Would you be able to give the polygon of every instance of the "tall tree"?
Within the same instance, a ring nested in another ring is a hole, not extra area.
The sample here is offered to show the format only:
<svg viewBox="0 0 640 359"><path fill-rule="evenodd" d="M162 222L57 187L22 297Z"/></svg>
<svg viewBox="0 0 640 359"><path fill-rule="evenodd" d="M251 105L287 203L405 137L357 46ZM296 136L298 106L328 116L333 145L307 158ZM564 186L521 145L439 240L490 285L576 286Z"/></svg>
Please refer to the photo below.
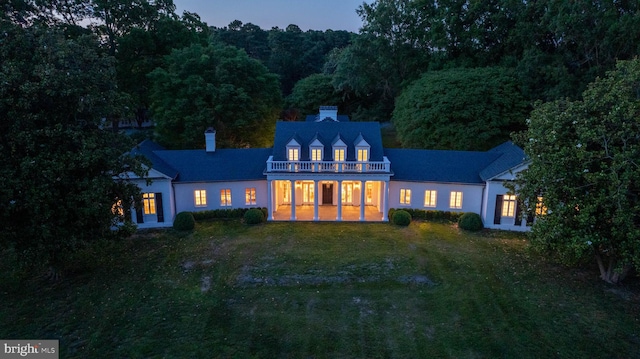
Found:
<svg viewBox="0 0 640 359"><path fill-rule="evenodd" d="M249 56L260 61L266 65L271 53L269 46L269 33L258 26L251 23L243 24L240 20L235 20L226 27L212 30L214 39L229 45L245 50Z"/></svg>
<svg viewBox="0 0 640 359"><path fill-rule="evenodd" d="M595 258L603 280L617 284L632 267L640 270L640 157L640 60L618 62L616 69L603 78L598 79L584 92L581 100L571 102L563 100L537 105L531 116L528 131L517 137L531 161L528 170L519 174L515 190L525 198L531 212L541 212L532 228L531 241L536 248L556 254L568 264Z"/></svg>
<svg viewBox="0 0 640 359"><path fill-rule="evenodd" d="M131 29L135 28L150 29L162 16L175 17L175 6L172 0L91 0L91 4L92 10L91 17L97 21L95 28L98 34L106 38L107 46L111 55L115 55L117 49L118 39L128 33Z"/></svg>
<svg viewBox="0 0 640 359"><path fill-rule="evenodd" d="M353 104L352 116L357 119L386 121L390 119L395 99L400 93L404 85L416 79L427 67L433 48L429 42L424 40L427 29L424 19L429 13L429 5L419 6L417 2L406 0L383 0L371 4L363 3L357 11L364 23L359 36L354 39L351 45L333 54L330 65L334 86L342 92L344 97L349 99ZM422 10L428 12L423 15Z"/></svg>
<svg viewBox="0 0 640 359"><path fill-rule="evenodd" d="M342 99L340 93L333 87L331 76L323 74L313 74L297 82L293 89L292 94L286 98L286 107L295 109L304 116L317 113L319 106L326 105L332 105L342 107Z"/></svg>
<svg viewBox="0 0 640 359"><path fill-rule="evenodd" d="M196 44L180 50L175 50L165 58L165 66L157 69L150 74L152 81L151 97L153 114L160 142L172 148L195 148L204 146L204 130L210 126L214 126L217 132L217 143L222 147L270 146L281 103L281 99L277 77L269 72L261 63L248 57L246 53L233 47L217 44L205 46Z"/></svg>
<svg viewBox="0 0 640 359"><path fill-rule="evenodd" d="M392 120L398 132L398 136L404 147L465 150L486 150L509 139L511 132L524 129L526 116L529 110L528 103L519 92L519 84L514 72L506 68L453 69L428 72L408 87L398 98Z"/></svg>
<svg viewBox="0 0 640 359"><path fill-rule="evenodd" d="M134 114L139 126L148 119L150 104L149 92L151 85L147 75L163 64L163 58L171 53L172 49L178 49L187 47L194 43L205 45L208 41L208 29L205 24L201 22L197 14L185 12L181 19L168 16L162 16L150 25L148 29L137 27L130 29L128 33L117 39L118 45L118 50L115 56L117 61L116 68L119 88L131 97L133 113L128 113L129 117Z"/></svg>
<svg viewBox="0 0 640 359"><path fill-rule="evenodd" d="M104 115L121 113L125 109L117 102L120 97L116 87L113 60L102 53L95 38L91 36L69 38L60 30L40 24L29 26L0 22L0 118L0 179L3 185L0 191L0 212L2 245L13 247L25 263L42 263L57 267L64 261L65 256L87 243L112 234L111 228L123 218L125 209L130 208L140 192L135 185L114 179L131 171L143 175L141 164L135 159L124 155L132 146L123 135L101 129L100 125Z"/></svg>
<svg viewBox="0 0 640 359"><path fill-rule="evenodd" d="M309 75L305 70L306 65L301 58L304 51L304 37L303 33L297 25L290 24L284 31L274 27L269 33L269 46L271 50L271 55L267 64L270 71L279 75L281 84L282 92L285 95L289 94L297 81Z"/></svg>

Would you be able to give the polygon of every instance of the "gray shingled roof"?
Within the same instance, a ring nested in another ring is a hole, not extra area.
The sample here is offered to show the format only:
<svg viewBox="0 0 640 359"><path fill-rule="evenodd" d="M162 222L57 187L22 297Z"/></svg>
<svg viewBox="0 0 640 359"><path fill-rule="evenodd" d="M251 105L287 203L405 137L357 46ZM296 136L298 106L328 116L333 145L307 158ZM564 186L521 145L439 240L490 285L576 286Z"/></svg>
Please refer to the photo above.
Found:
<svg viewBox="0 0 640 359"><path fill-rule="evenodd" d="M347 146L346 161L352 161L356 160L355 141L360 134L371 146L370 161L382 161L384 154L380 132L380 126L378 122L281 122L276 123L273 154L274 160L279 161L286 161L286 146L290 139L294 137L301 142L301 149L300 160L310 160L309 145L316 137L324 144L324 160L328 161L332 161L332 142L339 135Z"/></svg>
<svg viewBox="0 0 640 359"><path fill-rule="evenodd" d="M391 168L394 173L393 180L400 181L416 181L479 184L496 175L504 172L518 165L524 161L524 152L511 142L506 142L486 152L464 151L429 150L401 149L386 149L385 154L391 162Z"/></svg>
<svg viewBox="0 0 640 359"><path fill-rule="evenodd" d="M263 173L266 167L266 161L272 152L272 148L251 149L219 149L214 152L207 152L204 150L173 150L155 151L154 154L173 167L179 172L177 182L201 182L206 181L210 182L223 181L257 180L266 178Z"/></svg>
<svg viewBox="0 0 640 359"><path fill-rule="evenodd" d="M286 160L286 144L293 137L302 142L301 160L309 159L308 146L317 137L325 146L325 160L331 160L331 140L339 135L348 146L347 159L354 160L355 154L354 142L361 135L371 146L371 161L380 161L385 154L389 158L394 175L392 180L479 184L521 164L527 160L523 150L511 142L506 142L486 152L401 149L387 149L383 152L378 123L372 122L332 123L327 122L311 123L289 122L279 122L276 128L275 148L251 149L222 149L209 153L204 150L166 150L161 146L149 140L142 141L131 153L144 155L152 162L153 168L179 182L227 181L258 180L266 178L263 173L269 156L273 154L275 160Z"/></svg>
<svg viewBox="0 0 640 359"><path fill-rule="evenodd" d="M142 142L135 147L131 152L133 154L139 154L144 156L152 162L152 168L160 172L175 180L178 175L178 171L170 165L157 156L155 155L155 151L166 150L162 146L152 141L147 139Z"/></svg>
<svg viewBox="0 0 640 359"><path fill-rule="evenodd" d="M488 151L489 152L502 154L496 160L480 172L480 176L483 180L487 180L519 165L527 160L527 157L522 149L510 141L504 143Z"/></svg>

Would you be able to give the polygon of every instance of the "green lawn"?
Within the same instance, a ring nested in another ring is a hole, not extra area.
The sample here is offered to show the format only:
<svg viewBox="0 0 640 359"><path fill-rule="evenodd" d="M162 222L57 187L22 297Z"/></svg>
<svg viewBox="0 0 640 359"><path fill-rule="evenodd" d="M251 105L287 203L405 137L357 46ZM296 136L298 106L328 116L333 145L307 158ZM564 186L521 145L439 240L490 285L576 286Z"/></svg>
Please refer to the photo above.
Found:
<svg viewBox="0 0 640 359"><path fill-rule="evenodd" d="M450 225L415 222L405 229L387 224L321 223L272 223L251 227L234 221L198 223L194 233L147 232L129 240L102 244L81 255L69 265L70 273L57 283L21 278L5 255L0 269L5 273L0 281L0 338L60 338L61 358L248 358L640 358L640 294L637 277L623 287L612 287L598 281L596 272L559 267L528 251L524 236L503 232L465 233Z"/></svg>

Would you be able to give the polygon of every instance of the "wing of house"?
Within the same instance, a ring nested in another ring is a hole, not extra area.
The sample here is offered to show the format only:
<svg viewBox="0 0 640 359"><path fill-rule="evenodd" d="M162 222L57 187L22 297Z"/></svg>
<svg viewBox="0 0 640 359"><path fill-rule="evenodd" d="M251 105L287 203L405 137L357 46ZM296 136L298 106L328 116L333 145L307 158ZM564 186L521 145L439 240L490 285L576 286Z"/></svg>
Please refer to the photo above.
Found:
<svg viewBox="0 0 640 359"><path fill-rule="evenodd" d="M207 148L198 150L167 150L148 140L141 143L133 152L147 156L152 163L148 179L134 179L143 191L143 205L134 212L133 218L142 228L170 226L176 213L183 211L198 211L224 208L267 207L269 220L348 221L386 221L389 208L415 208L448 211L474 212L480 214L486 227L515 230L527 230L518 216L516 196L509 195L503 181L514 180L515 173L526 168L527 161L522 150L509 141L486 152L397 149L383 149L379 122L350 122L348 117L338 115L336 107L322 106L318 115L308 116L305 122L277 122L273 148L255 149L215 149L215 131L208 129L205 134Z"/></svg>

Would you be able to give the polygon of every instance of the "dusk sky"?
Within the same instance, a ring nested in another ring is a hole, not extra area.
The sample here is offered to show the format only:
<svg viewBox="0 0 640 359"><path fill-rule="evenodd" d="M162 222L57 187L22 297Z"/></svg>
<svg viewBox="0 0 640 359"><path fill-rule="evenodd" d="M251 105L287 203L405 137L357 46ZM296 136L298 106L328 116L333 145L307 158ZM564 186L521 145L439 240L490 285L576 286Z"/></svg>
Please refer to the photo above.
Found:
<svg viewBox="0 0 640 359"><path fill-rule="evenodd" d="M239 20L245 23L252 23L267 31L276 25L283 30L290 24L298 25L302 31L313 30L345 30L357 33L363 22L356 13L356 9L365 1L361 0L212 0L208 1L196 0L173 0L176 7L176 12L181 15L184 10L197 13L209 26L224 27L234 20ZM368 4L374 0L366 0Z"/></svg>

